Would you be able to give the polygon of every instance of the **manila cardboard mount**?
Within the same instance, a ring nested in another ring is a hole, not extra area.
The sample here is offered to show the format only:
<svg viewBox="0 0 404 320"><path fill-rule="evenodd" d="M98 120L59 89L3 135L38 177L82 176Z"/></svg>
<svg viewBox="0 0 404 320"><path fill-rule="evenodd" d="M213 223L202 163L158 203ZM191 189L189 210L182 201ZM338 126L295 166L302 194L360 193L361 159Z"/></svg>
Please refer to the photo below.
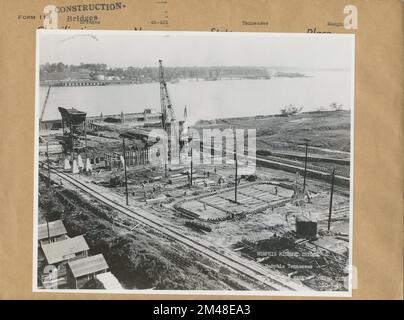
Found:
<svg viewBox="0 0 404 320"><path fill-rule="evenodd" d="M130 294L46 293L33 292L33 231L34 149L36 57L36 30L44 28L75 30L191 31L226 32L260 32L334 34L355 34L355 104L354 127L353 246L353 299L403 299L403 148L402 67L403 47L402 16L403 2L398 0L380 1L353 0L348 2L332 0L326 2L319 0L285 1L277 0L258 1L192 0L188 1L172 0L159 2L135 0L131 1L70 1L56 0L51 3L57 7L58 14L49 19L48 2L23 0L11 1L1 0L0 42L1 90L0 101L2 113L0 120L0 188L1 204L0 227L0 299L153 299L164 298L173 299L228 298L224 295L189 295L185 294L165 295ZM237 299L297 299L300 297L250 296L230 296Z"/></svg>

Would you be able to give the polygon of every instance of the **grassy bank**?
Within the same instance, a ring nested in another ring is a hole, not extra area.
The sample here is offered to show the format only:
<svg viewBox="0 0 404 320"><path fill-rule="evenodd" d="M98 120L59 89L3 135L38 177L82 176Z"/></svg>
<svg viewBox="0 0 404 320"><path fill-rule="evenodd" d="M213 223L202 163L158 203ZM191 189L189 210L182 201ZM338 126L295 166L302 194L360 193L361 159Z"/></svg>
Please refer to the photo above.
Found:
<svg viewBox="0 0 404 320"><path fill-rule="evenodd" d="M310 140L310 146L322 149L330 149L347 152L350 152L350 111L343 110L339 111L326 111L306 112L287 117L263 116L222 119L218 119L214 121L199 121L196 126L197 129L208 128L217 128L222 130L234 126L240 129L256 129L258 150L292 150L301 151L304 149L298 144L303 144L306 138ZM311 153L323 154L327 152L317 149L312 149Z"/></svg>

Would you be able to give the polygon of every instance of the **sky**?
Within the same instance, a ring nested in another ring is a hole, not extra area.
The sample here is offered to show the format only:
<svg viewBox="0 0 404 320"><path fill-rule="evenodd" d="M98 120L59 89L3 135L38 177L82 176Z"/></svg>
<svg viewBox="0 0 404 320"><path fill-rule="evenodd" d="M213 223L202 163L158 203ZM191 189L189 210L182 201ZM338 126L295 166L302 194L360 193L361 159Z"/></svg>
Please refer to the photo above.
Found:
<svg viewBox="0 0 404 320"><path fill-rule="evenodd" d="M39 35L39 64L63 62L65 64L79 65L81 63L104 63L111 67L132 67L158 66L158 60L162 59L165 66L173 67L178 66L251 66L282 67L324 69L353 69L354 43L353 35L257 33L211 32L154 32L132 31L100 31L40 30Z"/></svg>

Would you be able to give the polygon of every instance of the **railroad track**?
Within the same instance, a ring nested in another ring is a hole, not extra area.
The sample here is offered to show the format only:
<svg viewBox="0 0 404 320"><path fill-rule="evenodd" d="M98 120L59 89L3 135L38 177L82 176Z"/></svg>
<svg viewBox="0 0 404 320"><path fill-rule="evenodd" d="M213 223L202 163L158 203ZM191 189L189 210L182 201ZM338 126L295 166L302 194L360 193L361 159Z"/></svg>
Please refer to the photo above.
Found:
<svg viewBox="0 0 404 320"><path fill-rule="evenodd" d="M265 163L269 164L269 165L273 164L285 167L292 169L296 171L300 171L304 170L304 163L298 161L294 161L277 157L271 156L262 157L253 156L237 153L237 155L241 158L252 160L256 163L258 162ZM327 168L323 167L316 166L308 164L306 168L307 172L311 172L324 177L328 178L331 174L331 170ZM349 184L350 182L350 175L349 171L345 170L335 170L335 177L337 177L341 180ZM229 150L230 151L225 151L234 156L234 152ZM222 152L222 150L215 148L213 148L215 151Z"/></svg>
<svg viewBox="0 0 404 320"><path fill-rule="evenodd" d="M311 291L313 290L295 282L285 276L281 275L269 274L270 271L250 261L241 262L238 257L233 257L231 253L225 254L220 253L213 249L202 241L197 241L184 235L181 233L168 227L164 221L142 208L138 207L134 209L129 208L112 199L93 188L78 180L62 172L55 168L51 168L51 172L67 182L92 196L106 205L132 218L138 222L160 232L168 237L181 243L238 272L260 283L265 285L274 291Z"/></svg>
<svg viewBox="0 0 404 320"><path fill-rule="evenodd" d="M265 161L265 160L272 161L292 166L303 169L304 167L304 162L300 161L295 161L274 156L266 156L263 158L255 158L258 160L266 162ZM325 173L325 174L330 175L331 171L329 168L322 167L310 164L307 164L307 170L311 170L313 171ZM343 170L337 169L339 170L335 170L335 175L349 179L349 170Z"/></svg>

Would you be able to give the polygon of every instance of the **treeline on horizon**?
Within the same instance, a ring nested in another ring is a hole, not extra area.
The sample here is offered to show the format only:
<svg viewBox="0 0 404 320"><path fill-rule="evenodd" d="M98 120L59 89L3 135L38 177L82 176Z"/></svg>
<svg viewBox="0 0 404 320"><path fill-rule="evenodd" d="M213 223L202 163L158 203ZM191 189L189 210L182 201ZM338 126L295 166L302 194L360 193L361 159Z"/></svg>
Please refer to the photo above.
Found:
<svg viewBox="0 0 404 320"><path fill-rule="evenodd" d="M98 63L94 64L81 63L80 65L69 65L60 63L47 63L40 66L40 78L44 81L53 79L56 74L62 80L64 76L67 78L72 75L76 76L81 76L96 80L98 76L113 77L118 77L123 80L146 80L158 81L159 77L159 67L131 67L121 68L117 67L113 68L109 67L105 64ZM164 67L164 76L167 81L175 79L186 78L217 79L222 77L247 78L267 78L271 76L270 71L265 67L228 66L206 67Z"/></svg>

